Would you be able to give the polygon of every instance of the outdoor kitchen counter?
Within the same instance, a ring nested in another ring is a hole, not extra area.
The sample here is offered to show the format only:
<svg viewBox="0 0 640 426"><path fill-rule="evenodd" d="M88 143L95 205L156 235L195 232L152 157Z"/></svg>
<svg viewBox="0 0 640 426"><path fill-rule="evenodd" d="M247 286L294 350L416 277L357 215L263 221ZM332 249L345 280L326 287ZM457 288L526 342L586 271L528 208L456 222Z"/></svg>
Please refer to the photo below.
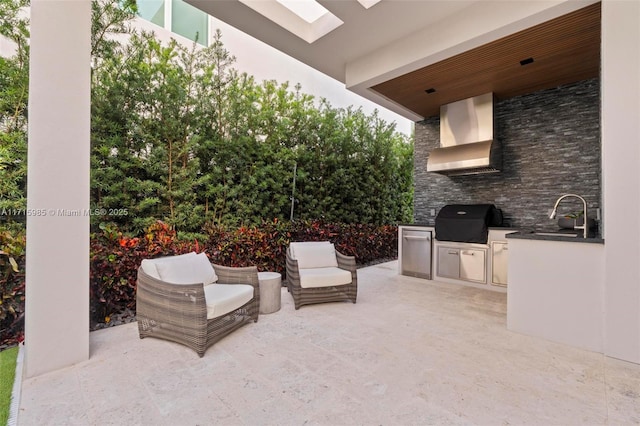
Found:
<svg viewBox="0 0 640 426"><path fill-rule="evenodd" d="M585 243L589 243L604 244L604 240L601 236L597 235L593 237L586 238L563 235L563 232L553 231L549 232L557 235L540 235L533 232L535 231L519 231L508 234L506 238L511 239L524 239L529 240L552 241L564 242ZM567 232L569 235L571 232Z"/></svg>
<svg viewBox="0 0 640 426"><path fill-rule="evenodd" d="M583 238L563 236L543 236L530 234L508 234L509 257L508 266L509 283L507 290L507 329L597 352L603 352L603 341L602 314L604 307L604 247L603 240L599 238Z"/></svg>

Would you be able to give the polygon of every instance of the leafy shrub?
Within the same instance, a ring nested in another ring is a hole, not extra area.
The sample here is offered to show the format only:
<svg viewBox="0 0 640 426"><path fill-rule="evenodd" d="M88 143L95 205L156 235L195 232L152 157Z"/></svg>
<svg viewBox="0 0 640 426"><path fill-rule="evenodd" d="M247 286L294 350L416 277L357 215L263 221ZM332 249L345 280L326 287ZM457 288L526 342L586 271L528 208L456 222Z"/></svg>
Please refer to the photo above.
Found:
<svg viewBox="0 0 640 426"><path fill-rule="evenodd" d="M236 267L254 265L261 271L276 271L284 274L286 259L284 261L286 249L290 240L290 226L275 219L271 222L263 222L261 226L247 227L242 227L230 230L221 226L213 225L205 228L208 238L205 249L212 261L218 264Z"/></svg>
<svg viewBox="0 0 640 426"><path fill-rule="evenodd" d="M125 236L113 226L101 226L101 232L92 235L90 246L90 293L91 317L93 322L108 322L108 317L114 313L127 309L135 310L137 269L143 259L186 253L194 248L190 243L177 241L175 230L160 221L150 226L142 237L133 237Z"/></svg>
<svg viewBox="0 0 640 426"><path fill-rule="evenodd" d="M186 253L191 251L206 252L212 262L233 267L255 265L259 271L278 271L286 278L286 249L291 241L307 241L328 240L334 243L339 251L356 257L358 265L366 264L376 260L397 257L397 227L368 225L327 223L322 221L281 222L275 219L257 226L230 229L217 225L206 226L203 232L207 237L205 242L179 240L174 229L162 222L158 222L150 227L142 237L128 237L111 227L103 227L102 231L92 236L91 247L91 308L94 322L103 322L113 314L128 309L134 310L137 269L143 259Z"/></svg>
<svg viewBox="0 0 640 426"><path fill-rule="evenodd" d="M335 244L337 250L345 254L355 256L357 264L362 265L381 259L395 258L397 254L397 227L388 225L383 226L371 225L330 223L319 220L313 221L299 221L283 223L274 218L274 222L263 222L262 226L240 228L228 230L220 226L206 226L205 230L209 236L205 249L213 262L228 266L239 266L256 265L260 271L266 270L279 272L285 276L286 266L286 249L291 241L330 241Z"/></svg>
<svg viewBox="0 0 640 426"><path fill-rule="evenodd" d="M291 241L319 241L328 240L334 243L338 251L356 257L356 261L360 266L377 260L397 257L397 226L385 225L328 223L321 221L299 221L292 224Z"/></svg>
<svg viewBox="0 0 640 426"><path fill-rule="evenodd" d="M256 265L260 271L278 271L285 277L286 249L291 241L309 241L328 240L334 243L339 251L356 257L358 264L363 265L377 260L397 257L397 227L354 224L343 224L312 221L281 222L276 219L257 226L232 229L211 225L204 228L205 241L178 239L174 228L160 221L152 225L140 236L127 236L112 225L102 225L99 232L92 234L90 244L90 303L92 324L109 322L109 317L125 310L135 310L137 269L143 259L182 254L192 251L206 252L212 262L226 266L239 266ZM0 347L13 344L23 340L25 288L25 231L15 231L1 230L0 236Z"/></svg>
<svg viewBox="0 0 640 426"><path fill-rule="evenodd" d="M4 229L0 231L0 348L11 345L23 340L24 323L23 325L25 294L25 233L21 230L14 232Z"/></svg>

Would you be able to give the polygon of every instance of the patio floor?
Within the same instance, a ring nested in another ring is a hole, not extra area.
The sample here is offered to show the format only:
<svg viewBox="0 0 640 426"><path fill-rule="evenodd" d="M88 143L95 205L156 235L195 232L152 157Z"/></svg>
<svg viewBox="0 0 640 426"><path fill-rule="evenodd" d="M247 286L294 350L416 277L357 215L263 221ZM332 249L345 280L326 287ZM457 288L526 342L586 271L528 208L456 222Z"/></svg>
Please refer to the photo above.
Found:
<svg viewBox="0 0 640 426"><path fill-rule="evenodd" d="M247 325L210 348L202 359L185 346L155 339L139 340L135 323L91 333L91 358L88 362L23 381L18 423L22 425L72 424L83 425L291 425L518 424L549 425L640 424L640 366L506 330L506 294L396 275L397 261L359 269L358 304L338 303L305 306L296 311L289 293L283 288L281 311L260 317L258 322Z"/></svg>

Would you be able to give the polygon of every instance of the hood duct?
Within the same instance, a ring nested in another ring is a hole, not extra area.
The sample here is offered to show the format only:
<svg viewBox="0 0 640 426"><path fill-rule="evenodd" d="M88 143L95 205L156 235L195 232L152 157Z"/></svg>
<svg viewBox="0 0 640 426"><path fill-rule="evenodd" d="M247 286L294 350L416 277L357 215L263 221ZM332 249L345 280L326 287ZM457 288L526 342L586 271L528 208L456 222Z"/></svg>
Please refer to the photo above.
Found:
<svg viewBox="0 0 640 426"><path fill-rule="evenodd" d="M494 138L494 116L493 111L494 97L492 93L482 95L441 106L440 135L440 147L435 149L430 153L427 164L427 172L434 172L450 176L479 174L500 172L502 160L501 150L498 143Z"/></svg>

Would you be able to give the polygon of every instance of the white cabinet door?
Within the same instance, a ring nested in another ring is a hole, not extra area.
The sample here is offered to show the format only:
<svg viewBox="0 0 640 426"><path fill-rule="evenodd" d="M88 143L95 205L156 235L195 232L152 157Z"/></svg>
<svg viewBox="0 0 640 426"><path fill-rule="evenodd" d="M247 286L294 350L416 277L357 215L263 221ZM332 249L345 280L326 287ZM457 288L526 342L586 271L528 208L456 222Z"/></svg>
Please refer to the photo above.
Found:
<svg viewBox="0 0 640 426"><path fill-rule="evenodd" d="M464 280L486 283L486 265L485 261L486 255L486 251L482 249L465 249L460 251L460 278Z"/></svg>
<svg viewBox="0 0 640 426"><path fill-rule="evenodd" d="M492 285L507 286L508 256L508 244L505 242L492 242Z"/></svg>

